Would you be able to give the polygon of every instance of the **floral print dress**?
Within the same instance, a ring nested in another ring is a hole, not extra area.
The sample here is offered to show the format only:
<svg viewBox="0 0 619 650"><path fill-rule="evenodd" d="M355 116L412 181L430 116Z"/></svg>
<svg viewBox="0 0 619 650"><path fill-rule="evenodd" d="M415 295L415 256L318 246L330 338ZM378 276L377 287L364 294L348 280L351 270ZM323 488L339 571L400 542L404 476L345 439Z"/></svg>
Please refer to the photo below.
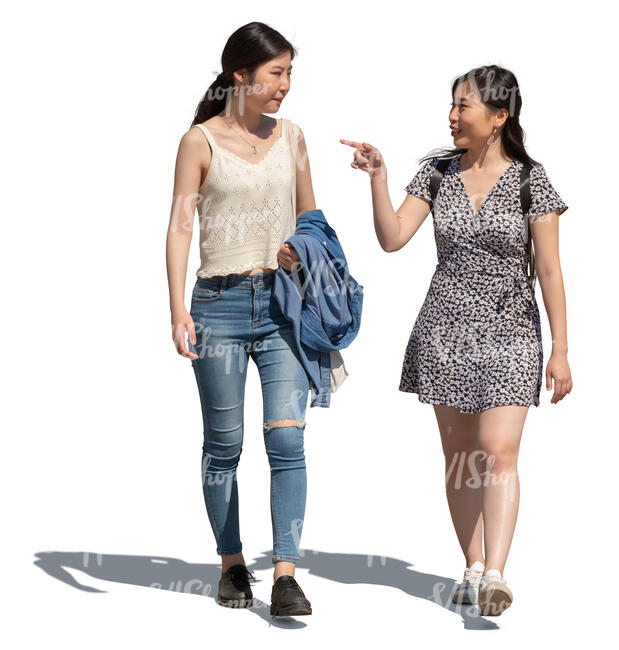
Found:
<svg viewBox="0 0 619 650"><path fill-rule="evenodd" d="M543 374L543 353L539 309L527 274L528 252L527 218L558 210L559 215L568 208L551 184L543 166L537 163L530 171L531 206L528 213L523 215L520 200L520 175L523 163L514 159L475 213L460 174L461 154L456 154L447 168L434 202L433 221L438 260L425 300L414 324L404 355L399 390L418 394L420 402L455 406L463 413L477 413L495 406L513 404L538 406ZM439 159L433 158L425 163L405 189L408 193L430 200L430 178Z"/></svg>

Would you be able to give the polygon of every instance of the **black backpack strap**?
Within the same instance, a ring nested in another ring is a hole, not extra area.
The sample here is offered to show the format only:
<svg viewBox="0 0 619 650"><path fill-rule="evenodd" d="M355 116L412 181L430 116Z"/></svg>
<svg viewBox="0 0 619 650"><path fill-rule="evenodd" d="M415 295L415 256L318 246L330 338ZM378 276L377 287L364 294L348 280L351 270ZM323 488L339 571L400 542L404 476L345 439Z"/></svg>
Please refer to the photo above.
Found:
<svg viewBox="0 0 619 650"><path fill-rule="evenodd" d="M527 214L530 208L531 201L530 184L530 176L531 166L527 164L523 164L520 176L520 198L522 211L527 223L528 241L527 247L529 260L529 280L532 288L534 289L536 280L535 263L535 258L534 254L529 220Z"/></svg>
<svg viewBox="0 0 619 650"><path fill-rule="evenodd" d="M524 164L523 165L520 176L520 197L523 214L525 214L529 211L531 202L530 187L530 173L531 169L530 165Z"/></svg>
<svg viewBox="0 0 619 650"><path fill-rule="evenodd" d="M432 212L434 201L444 174L452 159L451 157L447 158L439 158L436 167L431 176L430 181L430 195L431 193L430 209Z"/></svg>

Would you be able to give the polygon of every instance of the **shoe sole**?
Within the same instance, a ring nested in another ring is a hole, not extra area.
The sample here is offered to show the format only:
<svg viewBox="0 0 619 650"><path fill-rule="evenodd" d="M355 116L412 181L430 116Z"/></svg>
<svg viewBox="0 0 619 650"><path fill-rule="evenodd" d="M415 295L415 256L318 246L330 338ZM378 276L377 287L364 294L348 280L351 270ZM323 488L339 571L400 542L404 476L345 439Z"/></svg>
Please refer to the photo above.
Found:
<svg viewBox="0 0 619 650"><path fill-rule="evenodd" d="M217 597L216 601L219 605L232 608L244 608L253 606L253 598L247 599L224 599Z"/></svg>
<svg viewBox="0 0 619 650"><path fill-rule="evenodd" d="M480 589L479 600L479 608L481 616L499 616L512 604L513 598L512 592L505 585L493 584L484 589Z"/></svg>
<svg viewBox="0 0 619 650"><path fill-rule="evenodd" d="M288 616L311 615L312 611L311 607L304 606L296 604L293 604L283 608L277 609L272 603L270 610L271 616Z"/></svg>

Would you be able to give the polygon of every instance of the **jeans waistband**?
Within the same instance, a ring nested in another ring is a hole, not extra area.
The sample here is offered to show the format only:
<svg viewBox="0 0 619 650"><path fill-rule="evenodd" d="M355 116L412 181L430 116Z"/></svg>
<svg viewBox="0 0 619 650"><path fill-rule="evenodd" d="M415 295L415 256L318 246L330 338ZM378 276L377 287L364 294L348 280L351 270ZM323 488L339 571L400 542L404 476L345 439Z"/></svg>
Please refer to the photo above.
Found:
<svg viewBox="0 0 619 650"><path fill-rule="evenodd" d="M197 277L197 282L198 286L213 286L225 288L238 285L259 286L271 286L273 282L276 272L258 272L250 275L238 274L217 275L206 278Z"/></svg>

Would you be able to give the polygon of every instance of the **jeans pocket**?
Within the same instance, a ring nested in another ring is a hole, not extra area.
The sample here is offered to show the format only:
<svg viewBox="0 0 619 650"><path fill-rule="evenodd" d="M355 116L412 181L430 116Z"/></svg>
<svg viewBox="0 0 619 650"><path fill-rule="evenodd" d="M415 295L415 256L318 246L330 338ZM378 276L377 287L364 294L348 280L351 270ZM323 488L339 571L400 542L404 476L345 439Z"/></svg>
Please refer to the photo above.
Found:
<svg viewBox="0 0 619 650"><path fill-rule="evenodd" d="M192 297L192 302L211 302L220 298L224 292L222 285L211 284L206 285L196 285L193 290Z"/></svg>

